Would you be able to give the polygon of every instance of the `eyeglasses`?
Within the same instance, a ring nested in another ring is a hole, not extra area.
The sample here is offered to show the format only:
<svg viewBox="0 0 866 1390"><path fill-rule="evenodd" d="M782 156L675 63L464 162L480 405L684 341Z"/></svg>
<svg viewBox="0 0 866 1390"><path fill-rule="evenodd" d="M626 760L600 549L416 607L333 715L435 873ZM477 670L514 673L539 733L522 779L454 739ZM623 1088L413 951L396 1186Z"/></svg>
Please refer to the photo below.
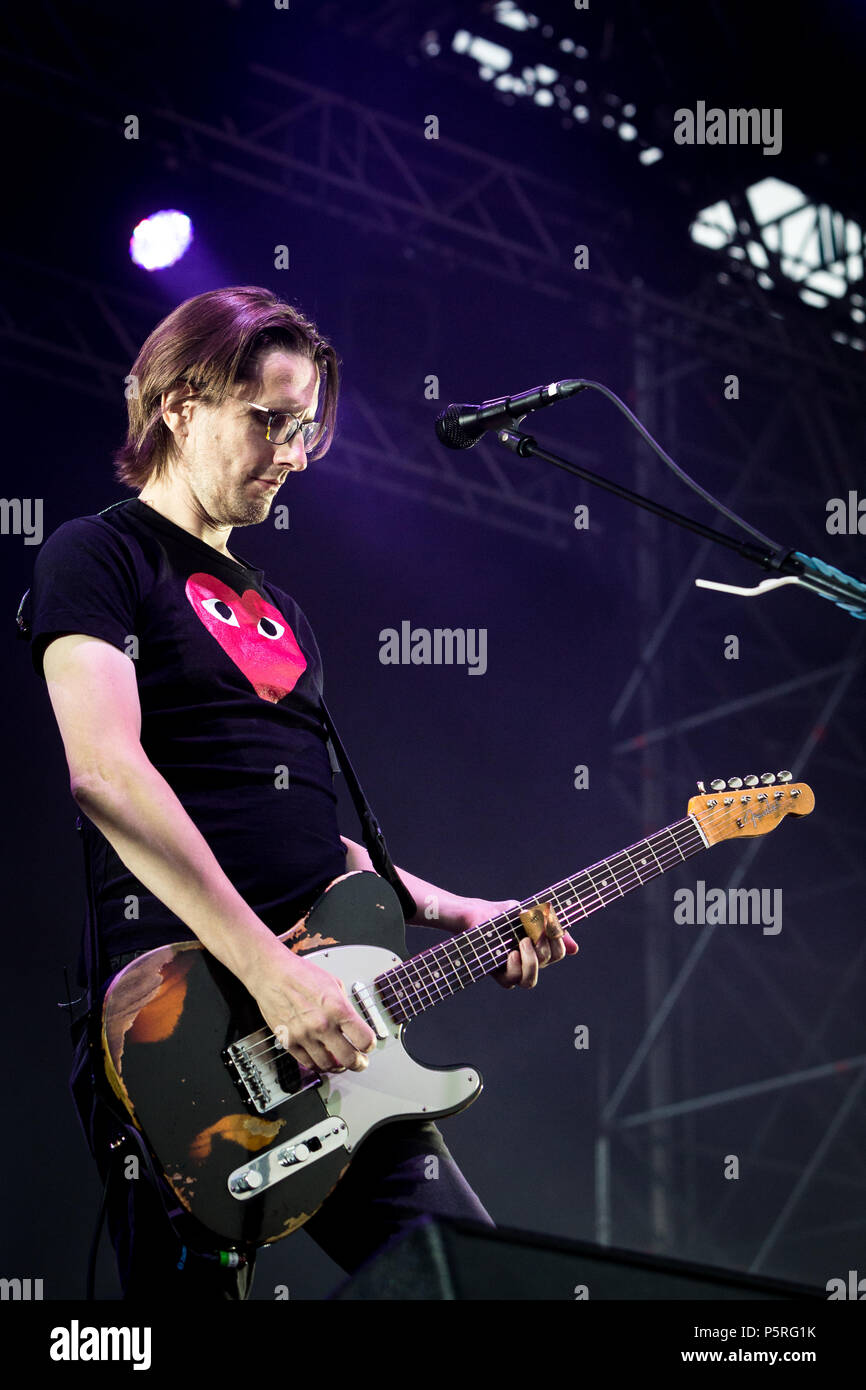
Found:
<svg viewBox="0 0 866 1390"><path fill-rule="evenodd" d="M302 422L290 412L270 409L248 401L241 402L266 415L266 439L276 447L288 442L301 430L305 451L312 446L321 427L321 421Z"/></svg>

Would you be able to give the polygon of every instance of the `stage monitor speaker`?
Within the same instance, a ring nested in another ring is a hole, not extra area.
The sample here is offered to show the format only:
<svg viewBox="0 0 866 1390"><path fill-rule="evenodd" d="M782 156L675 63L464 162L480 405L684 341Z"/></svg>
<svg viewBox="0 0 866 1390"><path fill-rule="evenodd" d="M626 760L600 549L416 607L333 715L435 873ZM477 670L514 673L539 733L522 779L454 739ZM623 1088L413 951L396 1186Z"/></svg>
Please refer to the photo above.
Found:
<svg viewBox="0 0 866 1390"><path fill-rule="evenodd" d="M333 1300L569 1300L583 1297L592 1300L756 1300L827 1299L823 1289L667 1258L503 1228L492 1229L480 1223L422 1217L401 1237L388 1244L330 1296Z"/></svg>

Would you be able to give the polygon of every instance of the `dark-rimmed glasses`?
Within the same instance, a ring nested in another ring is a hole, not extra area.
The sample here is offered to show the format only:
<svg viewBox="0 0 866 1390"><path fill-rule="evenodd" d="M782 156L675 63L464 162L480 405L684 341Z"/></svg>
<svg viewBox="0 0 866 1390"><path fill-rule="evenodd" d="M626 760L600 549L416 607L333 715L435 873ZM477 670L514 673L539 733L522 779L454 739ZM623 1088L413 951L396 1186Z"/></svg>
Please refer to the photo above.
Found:
<svg viewBox="0 0 866 1390"><path fill-rule="evenodd" d="M301 430L305 451L312 446L321 427L321 423L317 421L302 422L290 412L271 409L246 400L241 402L266 415L266 437L269 443L277 447L290 441Z"/></svg>

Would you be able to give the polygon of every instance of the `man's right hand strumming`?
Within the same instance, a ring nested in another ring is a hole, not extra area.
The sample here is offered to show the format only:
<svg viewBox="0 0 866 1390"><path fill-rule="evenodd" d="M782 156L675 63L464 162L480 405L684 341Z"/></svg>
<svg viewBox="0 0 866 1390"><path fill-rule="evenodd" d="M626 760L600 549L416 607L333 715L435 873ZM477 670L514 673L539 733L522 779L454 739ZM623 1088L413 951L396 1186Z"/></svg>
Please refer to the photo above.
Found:
<svg viewBox="0 0 866 1390"><path fill-rule="evenodd" d="M312 961L294 955L275 937L274 948L262 952L259 961L243 976L243 982L255 1000L267 1024L273 1031L278 1041L300 1065L323 1073L347 1070L362 1071L368 1066L368 1056L376 1047L375 1035L353 1007L346 994L344 984Z"/></svg>

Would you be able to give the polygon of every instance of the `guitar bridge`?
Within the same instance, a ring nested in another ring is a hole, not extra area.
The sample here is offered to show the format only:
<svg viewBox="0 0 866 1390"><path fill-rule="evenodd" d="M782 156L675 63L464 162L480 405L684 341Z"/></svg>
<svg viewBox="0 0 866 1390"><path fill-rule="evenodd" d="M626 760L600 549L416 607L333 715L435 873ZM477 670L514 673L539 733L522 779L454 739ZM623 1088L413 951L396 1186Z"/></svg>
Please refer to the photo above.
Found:
<svg viewBox="0 0 866 1390"><path fill-rule="evenodd" d="M222 1055L223 1060L231 1072L244 1100L252 1104L259 1114L264 1114L301 1092L320 1085L322 1078L317 1071L303 1067L288 1053L265 1026L226 1047Z"/></svg>

